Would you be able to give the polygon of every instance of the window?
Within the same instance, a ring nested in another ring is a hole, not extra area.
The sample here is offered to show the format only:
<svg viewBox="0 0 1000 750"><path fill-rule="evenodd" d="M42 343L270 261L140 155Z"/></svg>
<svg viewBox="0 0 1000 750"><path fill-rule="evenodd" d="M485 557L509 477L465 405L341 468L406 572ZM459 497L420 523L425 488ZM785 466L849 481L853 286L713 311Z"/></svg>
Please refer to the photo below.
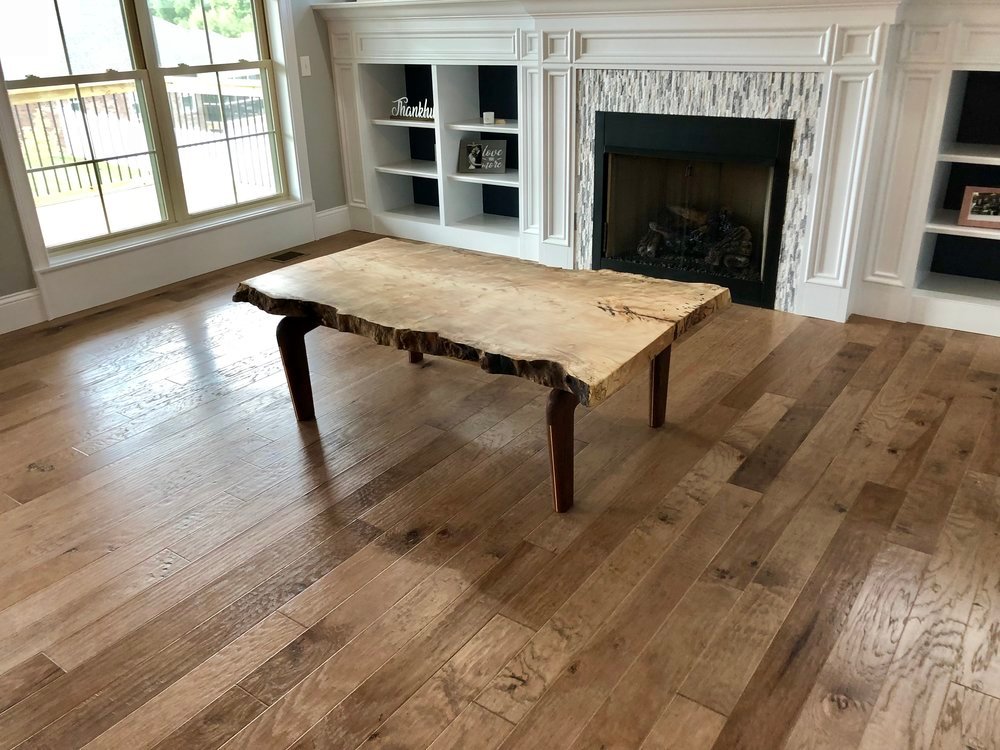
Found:
<svg viewBox="0 0 1000 750"><path fill-rule="evenodd" d="M0 58L17 134L46 246L57 250L144 228L187 222L204 215L284 195L285 189L273 93L273 77L261 0L33 0L8 9L0 31Z"/></svg>

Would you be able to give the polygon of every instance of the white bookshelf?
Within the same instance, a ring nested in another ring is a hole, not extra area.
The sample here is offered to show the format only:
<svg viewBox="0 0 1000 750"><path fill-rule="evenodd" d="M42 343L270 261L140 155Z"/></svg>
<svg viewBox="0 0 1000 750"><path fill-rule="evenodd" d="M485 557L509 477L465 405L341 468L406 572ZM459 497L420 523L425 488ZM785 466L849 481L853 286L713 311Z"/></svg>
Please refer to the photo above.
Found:
<svg viewBox="0 0 1000 750"><path fill-rule="evenodd" d="M449 178L457 181L464 182L511 187L518 188L519 184L519 174L518 170L509 170L505 173L479 173L456 173L448 176Z"/></svg>
<svg viewBox="0 0 1000 750"><path fill-rule="evenodd" d="M519 124L517 120L508 120L503 123L484 124L480 118L459 122L448 123L447 127L452 130L466 132L501 133L519 133Z"/></svg>
<svg viewBox="0 0 1000 750"><path fill-rule="evenodd" d="M426 178L437 179L438 174L436 162L424 160L409 159L399 162L375 167L376 172Z"/></svg>
<svg viewBox="0 0 1000 750"><path fill-rule="evenodd" d="M926 226L926 231L932 233L1000 241L1000 224L996 229L977 227L963 226L958 223L959 211L943 209L937 209ZM1000 246L997 251L1000 252Z"/></svg>
<svg viewBox="0 0 1000 750"><path fill-rule="evenodd" d="M515 112L498 112L504 123L483 124L480 110L480 66L473 64L451 65L415 65L410 68L410 82L419 81L422 86L419 96L407 90L407 65L370 63L358 65L362 131L362 160L365 166L369 208L373 231L516 256L520 255L522 230L520 217L503 215L502 211L515 212L520 205L521 175L515 162L503 174L458 173L460 142L477 137L509 140L508 157L521 148L520 121ZM428 77L436 116L433 121L393 119L388 115L393 101L407 95L413 103L423 99ZM517 66L500 66L505 70L488 70L517 91Z"/></svg>
<svg viewBox="0 0 1000 750"><path fill-rule="evenodd" d="M966 298L976 302L1000 300L1000 281L980 278L976 275L989 275L989 270L977 267L969 258L977 259L990 256L993 251L1000 255L1000 225L994 228L964 226L959 224L959 212L955 207L960 189L969 184L1000 184L1000 145L964 142L959 139L962 119L967 105L966 100L969 71L955 71L952 75L928 209L928 215L918 259L915 293L923 298L936 300L936 304L945 304ZM1000 86L995 93L995 104L1000 107ZM939 269L949 269L946 274Z"/></svg>
<svg viewBox="0 0 1000 750"><path fill-rule="evenodd" d="M375 125L387 127L416 128L433 130L436 126L435 121L402 119L380 118L374 118L371 122Z"/></svg>
<svg viewBox="0 0 1000 750"><path fill-rule="evenodd" d="M948 143L943 145L937 159L941 162L975 164L1000 166L1000 146L979 144Z"/></svg>

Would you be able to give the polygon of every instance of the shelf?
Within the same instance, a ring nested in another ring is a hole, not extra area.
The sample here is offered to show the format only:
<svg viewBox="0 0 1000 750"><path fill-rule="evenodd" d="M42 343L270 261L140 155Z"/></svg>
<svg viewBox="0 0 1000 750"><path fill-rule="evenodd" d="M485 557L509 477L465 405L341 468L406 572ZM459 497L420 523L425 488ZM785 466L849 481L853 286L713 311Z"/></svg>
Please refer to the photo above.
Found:
<svg viewBox="0 0 1000 750"><path fill-rule="evenodd" d="M483 174L469 173L460 173L449 175L449 179L462 182L502 186L515 188L519 188L519 177L518 170L508 169L506 173Z"/></svg>
<svg viewBox="0 0 1000 750"><path fill-rule="evenodd" d="M392 164L374 167L377 172L410 176L435 179L437 178L437 170L435 162L424 160L407 160Z"/></svg>
<svg viewBox="0 0 1000 750"><path fill-rule="evenodd" d="M514 236L520 235L520 223L518 218L489 214L479 214L460 221L456 221L451 224L454 228Z"/></svg>
<svg viewBox="0 0 1000 750"><path fill-rule="evenodd" d="M387 119L373 119L372 123L376 125L396 127L407 127L431 129L435 128L435 121L411 120Z"/></svg>
<svg viewBox="0 0 1000 750"><path fill-rule="evenodd" d="M935 212L931 220L926 226L926 231L936 234L944 234L1000 241L1000 226L996 229L962 226L957 223L959 211L941 209Z"/></svg>
<svg viewBox="0 0 1000 750"><path fill-rule="evenodd" d="M498 124L486 125L480 120L471 120L452 123L448 124L448 128L456 131L479 132L512 133L517 134L519 125L518 120L508 120L503 124Z"/></svg>
<svg viewBox="0 0 1000 750"><path fill-rule="evenodd" d="M975 164L1000 166L1000 145L950 143L942 146L938 160L943 162Z"/></svg>
<svg viewBox="0 0 1000 750"><path fill-rule="evenodd" d="M419 204L411 204L399 208L383 212L384 216L396 219L403 219L436 225L440 224L440 212L438 206L434 206Z"/></svg>
<svg viewBox="0 0 1000 750"><path fill-rule="evenodd" d="M1000 305L1000 281L931 272L918 287L918 291L931 295L945 295L955 297L972 297Z"/></svg>

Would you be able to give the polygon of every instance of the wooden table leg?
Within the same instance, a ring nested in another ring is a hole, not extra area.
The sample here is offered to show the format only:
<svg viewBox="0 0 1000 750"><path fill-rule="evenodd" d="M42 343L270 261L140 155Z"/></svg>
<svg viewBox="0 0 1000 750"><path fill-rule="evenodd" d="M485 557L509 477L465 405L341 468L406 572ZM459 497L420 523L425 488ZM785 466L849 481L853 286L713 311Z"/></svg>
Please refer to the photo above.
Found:
<svg viewBox="0 0 1000 750"><path fill-rule="evenodd" d="M419 352L409 351L409 364L417 364L423 361L423 353Z"/></svg>
<svg viewBox="0 0 1000 750"><path fill-rule="evenodd" d="M649 425L653 428L659 428L665 423L671 351L671 347L667 347L650 362L650 391L649 414Z"/></svg>
<svg viewBox="0 0 1000 750"><path fill-rule="evenodd" d="M574 459L574 411L579 402L575 395L567 391L553 389L549 396L546 413L553 491L553 501L555 512L562 513L568 511L573 505Z"/></svg>
<svg viewBox="0 0 1000 750"><path fill-rule="evenodd" d="M285 317L278 324L276 333L278 345L284 367L288 387L298 421L308 421L316 419L304 335L320 326L320 321L312 318L296 317Z"/></svg>

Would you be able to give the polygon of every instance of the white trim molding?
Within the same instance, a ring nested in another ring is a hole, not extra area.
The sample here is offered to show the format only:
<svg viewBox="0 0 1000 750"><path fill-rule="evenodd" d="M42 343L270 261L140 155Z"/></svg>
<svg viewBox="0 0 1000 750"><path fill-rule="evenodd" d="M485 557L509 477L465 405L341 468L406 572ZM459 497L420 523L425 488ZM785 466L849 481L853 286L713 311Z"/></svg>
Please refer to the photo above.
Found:
<svg viewBox="0 0 1000 750"><path fill-rule="evenodd" d="M314 239L314 211L311 203L293 203L217 227L122 249L115 253L79 257L52 265L38 273L39 288L50 320L146 292L170 284L309 242Z"/></svg>
<svg viewBox="0 0 1000 750"><path fill-rule="evenodd" d="M0 335L46 321L47 317L39 289L32 289L0 297Z"/></svg>
<svg viewBox="0 0 1000 750"><path fill-rule="evenodd" d="M314 239L321 239L350 230L351 226L350 210L347 204L329 209L315 212L314 219Z"/></svg>

